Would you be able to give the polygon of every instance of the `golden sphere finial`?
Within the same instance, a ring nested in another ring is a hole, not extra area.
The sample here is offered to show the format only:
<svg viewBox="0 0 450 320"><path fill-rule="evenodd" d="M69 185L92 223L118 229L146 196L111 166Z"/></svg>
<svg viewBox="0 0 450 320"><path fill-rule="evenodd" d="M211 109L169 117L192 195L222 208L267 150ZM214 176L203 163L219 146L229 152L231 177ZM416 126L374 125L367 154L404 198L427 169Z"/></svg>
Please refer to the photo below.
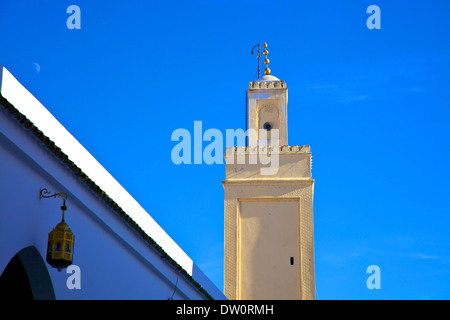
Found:
<svg viewBox="0 0 450 320"><path fill-rule="evenodd" d="M265 41L263 45L264 49L263 55L267 56L266 57L266 59L264 59L264 64L266 65L266 69L264 69L264 74L268 76L270 73L269 65L270 61L267 57L268 53L269 55L269 50L267 50L267 44Z"/></svg>
<svg viewBox="0 0 450 320"><path fill-rule="evenodd" d="M268 69L268 64L270 63L269 58L268 60L267 56L269 52L267 49L268 46L266 42L264 42L263 46L265 50L263 51L263 55L264 54L266 58L265 57L264 63L266 66L266 70L265 68L264 72L266 75L270 75L271 71L269 67Z"/></svg>

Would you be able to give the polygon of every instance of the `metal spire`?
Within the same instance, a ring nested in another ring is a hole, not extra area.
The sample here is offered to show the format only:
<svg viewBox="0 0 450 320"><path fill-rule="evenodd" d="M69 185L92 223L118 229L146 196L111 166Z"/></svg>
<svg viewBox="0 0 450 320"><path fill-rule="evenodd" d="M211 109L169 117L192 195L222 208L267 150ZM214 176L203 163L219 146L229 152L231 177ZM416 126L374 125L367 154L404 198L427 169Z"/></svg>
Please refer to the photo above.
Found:
<svg viewBox="0 0 450 320"><path fill-rule="evenodd" d="M253 56L255 47L258 47L258 52L257 56L258 60L258 80L260 77L260 55L261 57L260 52L260 46L261 45L257 44L252 48L252 54Z"/></svg>

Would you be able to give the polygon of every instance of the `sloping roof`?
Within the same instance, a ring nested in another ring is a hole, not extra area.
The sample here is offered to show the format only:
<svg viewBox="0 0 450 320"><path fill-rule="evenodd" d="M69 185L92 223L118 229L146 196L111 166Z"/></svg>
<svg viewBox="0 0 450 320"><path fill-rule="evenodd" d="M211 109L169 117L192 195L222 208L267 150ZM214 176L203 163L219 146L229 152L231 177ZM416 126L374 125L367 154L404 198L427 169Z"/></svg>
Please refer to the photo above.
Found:
<svg viewBox="0 0 450 320"><path fill-rule="evenodd" d="M183 275L201 292L209 299L214 299L192 276L193 262L151 217L101 165L76 140L48 111L45 107L14 78L8 70L0 65L0 105L13 119L19 123L34 136L58 159L66 166L91 190L96 194L107 204L132 228L151 246L159 252L162 258L166 259L173 267ZM45 126L52 135L53 139L62 136L66 139L67 143L61 140L66 145L66 149L70 149L70 142L75 149L70 156L59 146L25 114L18 107L32 103L34 108L28 113L40 123L44 119L51 122ZM87 167L87 163L96 166L89 172L103 174L100 180L105 181L102 186L87 174L79 164L72 160L72 156L85 157L79 160ZM110 194L103 189L107 186L121 199L121 203L116 202ZM5 84L9 84L16 82L14 90L7 90L9 94L6 98L4 94ZM155 234L162 243L150 236L149 234ZM124 209L124 203L128 208ZM4 77L9 78L6 82Z"/></svg>

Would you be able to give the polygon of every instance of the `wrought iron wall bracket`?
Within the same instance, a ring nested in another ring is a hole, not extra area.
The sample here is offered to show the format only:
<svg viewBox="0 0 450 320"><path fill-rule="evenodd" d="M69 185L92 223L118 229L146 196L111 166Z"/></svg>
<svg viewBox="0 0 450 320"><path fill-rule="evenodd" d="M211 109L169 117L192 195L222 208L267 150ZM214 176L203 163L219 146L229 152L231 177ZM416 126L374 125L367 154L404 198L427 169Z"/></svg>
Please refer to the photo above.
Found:
<svg viewBox="0 0 450 320"><path fill-rule="evenodd" d="M41 190L40 188L39 199L45 198L49 198L53 197L54 198L59 197L63 200L63 204L61 207L62 212L63 210L62 221L64 221L64 214L67 209L66 203L67 195L66 193L58 193L50 194L52 193L45 188L42 188Z"/></svg>

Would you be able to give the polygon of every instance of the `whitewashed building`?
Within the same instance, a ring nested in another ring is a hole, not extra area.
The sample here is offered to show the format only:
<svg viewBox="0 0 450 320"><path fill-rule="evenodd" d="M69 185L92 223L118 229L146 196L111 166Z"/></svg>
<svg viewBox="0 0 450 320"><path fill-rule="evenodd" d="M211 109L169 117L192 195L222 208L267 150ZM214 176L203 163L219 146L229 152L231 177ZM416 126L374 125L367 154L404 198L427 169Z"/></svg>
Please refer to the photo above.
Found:
<svg viewBox="0 0 450 320"><path fill-rule="evenodd" d="M0 272L0 298L64 299L227 299L223 294L202 272L186 254L137 202L96 160L8 70L0 66ZM63 192L67 196L65 221L75 236L72 266L59 272L46 262L49 233L61 219L61 198L40 198L40 195L50 195ZM44 188L50 193L41 193Z"/></svg>

